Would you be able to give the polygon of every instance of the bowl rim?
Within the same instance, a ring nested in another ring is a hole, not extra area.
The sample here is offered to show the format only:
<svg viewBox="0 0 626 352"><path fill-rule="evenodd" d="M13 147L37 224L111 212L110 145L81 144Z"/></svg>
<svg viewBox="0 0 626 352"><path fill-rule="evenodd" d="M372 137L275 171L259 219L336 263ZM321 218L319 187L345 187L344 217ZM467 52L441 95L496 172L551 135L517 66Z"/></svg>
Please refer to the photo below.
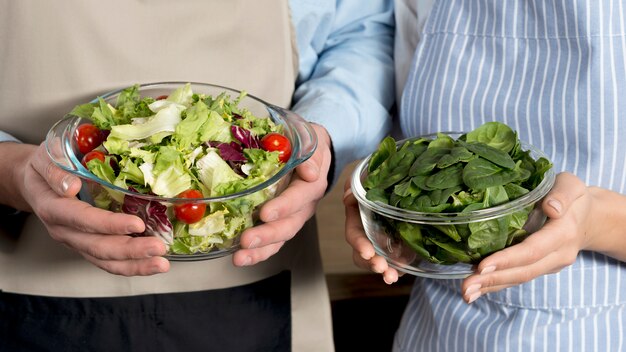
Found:
<svg viewBox="0 0 626 352"><path fill-rule="evenodd" d="M504 215L513 213L527 206L535 204L547 194L554 184L556 175L553 167L546 171L542 181L537 187L520 197L508 202L492 207L464 212L453 212L443 213L421 212L404 209L376 201L372 201L366 198L366 192L361 182L366 173L367 167L372 155L371 154L357 164L351 176L351 190L358 202L359 206L363 206L371 211L397 220L420 224L443 225L471 223L494 219ZM406 138L396 142L397 147L404 143L422 138L432 138L440 134L461 136L467 132L441 132ZM543 157L550 160L544 152L531 144L520 141L523 151L529 151L534 158Z"/></svg>
<svg viewBox="0 0 626 352"><path fill-rule="evenodd" d="M301 149L299 138L290 138L292 145L292 154L289 160L270 178L250 188L231 194L214 197L190 198L166 197L135 192L115 185L94 175L84 167L73 151L71 137L76 128L82 123L90 121L68 113L53 125L48 133L48 137L56 127L64 122L68 125L64 128L61 146L64 154L68 159L73 168L58 162L54 157L46 137L46 148L48 153L55 165L74 175L97 183L102 186L129 196L151 201L174 203L193 203L222 202L253 194L280 182L285 176L289 176L295 168L309 158L317 148L317 138L312 131L312 136L315 144L309 154L301 157L296 157ZM174 89L188 83L193 87L209 87L228 91L232 93L241 94L241 90L215 84L189 81L164 81L138 84L140 93L146 89L166 89ZM245 99L251 99L263 105L267 110L270 118L281 121L286 128L293 132L284 116L286 110L265 101L251 94L246 93ZM93 99L89 103L97 102L100 97L105 100L113 99L129 86L128 85L107 92ZM308 125L310 122L305 121Z"/></svg>

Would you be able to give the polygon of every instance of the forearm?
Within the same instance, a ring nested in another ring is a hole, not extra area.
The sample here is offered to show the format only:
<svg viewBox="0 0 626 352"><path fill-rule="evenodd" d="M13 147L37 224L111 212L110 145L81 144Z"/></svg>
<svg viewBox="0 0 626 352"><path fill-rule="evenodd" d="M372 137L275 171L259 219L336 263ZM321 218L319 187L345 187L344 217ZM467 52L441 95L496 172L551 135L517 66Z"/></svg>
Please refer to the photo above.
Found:
<svg viewBox="0 0 626 352"><path fill-rule="evenodd" d="M3 175L0 185L0 204L2 204L21 211L31 211L30 207L24 199L22 195L24 172L26 162L38 146L11 142L0 143L0 175Z"/></svg>
<svg viewBox="0 0 626 352"><path fill-rule="evenodd" d="M626 196L621 194L597 187L589 187L589 191L592 197L592 209L590 215L591 219L589 227L587 231L588 240L587 245L584 249L602 253L622 261L626 261Z"/></svg>
<svg viewBox="0 0 626 352"><path fill-rule="evenodd" d="M302 52L315 52L315 65L302 64L292 109L309 120L324 126L331 136L336 159L336 176L346 164L369 153L387 133L390 128L389 110L394 100L393 75L393 35L394 29L393 10L390 1L361 2L339 2L332 22L319 24L324 29L316 32L314 38L310 43L302 45ZM330 28L327 38L320 34L328 30ZM307 33L306 26L302 26L303 33Z"/></svg>

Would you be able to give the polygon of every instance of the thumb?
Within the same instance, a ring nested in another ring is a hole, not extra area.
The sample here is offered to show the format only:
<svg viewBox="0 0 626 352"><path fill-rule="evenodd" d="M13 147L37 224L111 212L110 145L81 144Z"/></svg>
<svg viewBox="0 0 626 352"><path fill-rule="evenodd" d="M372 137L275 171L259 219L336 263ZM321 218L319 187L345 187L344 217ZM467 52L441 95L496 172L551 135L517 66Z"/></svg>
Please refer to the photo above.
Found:
<svg viewBox="0 0 626 352"><path fill-rule="evenodd" d="M32 161L32 166L36 172L40 175L57 194L64 197L73 197L77 195L81 188L82 184L80 178L69 173L63 170L54 164L47 154L44 146L42 143L36 151Z"/></svg>
<svg viewBox="0 0 626 352"><path fill-rule="evenodd" d="M559 218L568 211L569 207L579 198L586 194L586 186L579 178L572 174L567 172L563 172L557 175L555 183L552 189L546 196L542 202L542 209L547 216L552 219Z"/></svg>

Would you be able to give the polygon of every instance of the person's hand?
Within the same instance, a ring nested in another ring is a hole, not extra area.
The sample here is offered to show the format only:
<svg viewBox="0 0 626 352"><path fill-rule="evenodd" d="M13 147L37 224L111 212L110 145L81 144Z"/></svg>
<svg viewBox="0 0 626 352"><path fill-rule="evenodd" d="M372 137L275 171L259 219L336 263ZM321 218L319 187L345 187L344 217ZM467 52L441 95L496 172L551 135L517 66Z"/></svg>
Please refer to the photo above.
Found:
<svg viewBox="0 0 626 352"><path fill-rule="evenodd" d="M344 185L344 195L343 200L345 208L345 236L348 243L353 249L353 261L355 265L363 269L369 270L382 275L384 281L388 284L395 283L402 274L390 266L388 264L385 258L376 254L372 243L367 239L362 224L357 201L351 191L349 178Z"/></svg>
<svg viewBox="0 0 626 352"><path fill-rule="evenodd" d="M75 197L81 188L81 180L55 166L49 158L43 145L37 147L12 143L2 148L15 148L22 151L15 154L23 156L19 160L15 158L15 173L19 177L12 177L23 200L28 205L21 207L35 213L41 220L47 229L51 237L79 253L90 262L102 269L114 274L129 276L136 275L148 275L169 271L169 263L163 256L167 250L164 243L156 237L132 237L128 234L144 232L144 222L136 216L102 210L80 200ZM3 158L3 163L8 160Z"/></svg>
<svg viewBox="0 0 626 352"><path fill-rule="evenodd" d="M589 223L593 217L590 213L592 209L593 195L581 180L569 173L561 173L557 177L554 187L542 201L542 209L549 219L540 230L532 234L520 243L497 252L487 257L480 262L477 268L476 273L465 279L462 285L463 299L470 304L483 294L500 290L527 282L542 275L558 272L575 261L579 251L589 247Z"/></svg>
<svg viewBox="0 0 626 352"><path fill-rule="evenodd" d="M260 219L265 223L245 230L240 241L242 248L233 254L233 265L240 266L252 265L265 260L278 252L285 242L291 239L313 215L320 200L324 195L328 184L327 179L331 160L330 139L327 131L320 125L312 124L318 138L318 144L315 152L309 159L296 168L290 184L279 196L269 201L260 208Z"/></svg>

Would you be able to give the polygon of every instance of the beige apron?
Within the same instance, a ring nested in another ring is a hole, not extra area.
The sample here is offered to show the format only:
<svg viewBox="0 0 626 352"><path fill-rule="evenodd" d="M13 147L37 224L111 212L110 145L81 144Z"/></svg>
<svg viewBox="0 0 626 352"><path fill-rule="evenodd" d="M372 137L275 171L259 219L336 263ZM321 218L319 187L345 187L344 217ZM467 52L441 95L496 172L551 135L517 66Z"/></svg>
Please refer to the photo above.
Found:
<svg viewBox="0 0 626 352"><path fill-rule="evenodd" d="M297 60L287 0L199 0L169 1L161 0L67 1L1 0L0 22L0 128L29 143L40 143L51 125L73 107L107 91L137 83L164 81L188 81L212 83L246 90L251 94L278 105L288 106L294 88ZM38 219L30 215L17 242L6 239L0 249L0 289L8 292L67 297L105 297L203 290L236 286L257 281L289 268L292 274L293 351L333 351L330 308L313 221L269 260L251 267L235 268L231 257L199 262L172 262L170 272L148 277L125 277L109 274L87 262L79 255L51 239Z"/></svg>

